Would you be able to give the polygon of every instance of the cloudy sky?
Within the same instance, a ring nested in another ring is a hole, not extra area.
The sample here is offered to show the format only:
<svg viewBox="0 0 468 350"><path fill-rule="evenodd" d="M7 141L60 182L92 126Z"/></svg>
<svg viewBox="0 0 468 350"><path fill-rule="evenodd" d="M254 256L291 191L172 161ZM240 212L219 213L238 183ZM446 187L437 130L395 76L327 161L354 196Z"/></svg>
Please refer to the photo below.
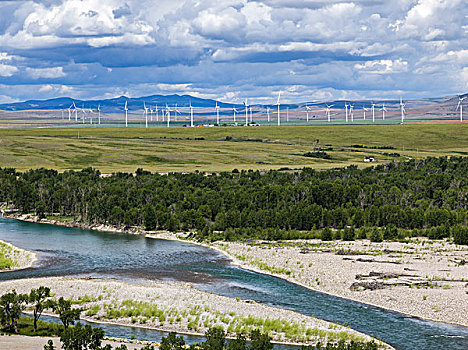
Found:
<svg viewBox="0 0 468 350"><path fill-rule="evenodd" d="M237 103L248 96L253 102L273 102L279 90L283 91L285 101L292 102L344 98L431 97L468 92L468 0L357 0L353 1L283 0L66 0L0 1L0 103L29 99L68 96L79 98L104 98L125 95L134 97L152 94L186 93Z"/></svg>

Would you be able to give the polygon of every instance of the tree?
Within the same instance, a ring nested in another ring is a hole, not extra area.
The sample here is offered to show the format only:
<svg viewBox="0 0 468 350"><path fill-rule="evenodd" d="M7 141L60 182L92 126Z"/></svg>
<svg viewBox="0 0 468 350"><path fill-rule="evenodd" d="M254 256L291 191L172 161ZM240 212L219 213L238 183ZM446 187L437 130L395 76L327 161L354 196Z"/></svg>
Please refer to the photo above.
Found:
<svg viewBox="0 0 468 350"><path fill-rule="evenodd" d="M37 332L37 322L41 315L44 309L48 308L53 306L53 303L47 298L51 297L50 288L41 286L37 289L32 289L28 297L28 301L33 304L34 308L33 312L34 322L34 332Z"/></svg>
<svg viewBox="0 0 468 350"><path fill-rule="evenodd" d="M53 340L48 340L48 342L45 346L44 344L44 350L56 350L56 348L53 342Z"/></svg>
<svg viewBox="0 0 468 350"><path fill-rule="evenodd" d="M144 218L145 230L149 231L154 229L155 228L157 223L157 219L156 214L154 208L150 205L146 205L144 211Z"/></svg>
<svg viewBox="0 0 468 350"><path fill-rule="evenodd" d="M79 321L75 327L66 328L62 333L60 337L60 340L62 344L62 349L67 350L102 350L101 346L105 333L103 329L99 328L93 328L89 325L82 326ZM108 346L106 350L110 348Z"/></svg>
<svg viewBox="0 0 468 350"><path fill-rule="evenodd" d="M178 337L175 332L170 332L168 336L162 338L159 350L180 350L184 349L185 343L185 342L184 338L180 336Z"/></svg>
<svg viewBox="0 0 468 350"><path fill-rule="evenodd" d="M250 336L251 344L250 342L249 350L272 350L273 348L273 344L271 343L271 339L267 333L262 333L257 329L251 331Z"/></svg>
<svg viewBox="0 0 468 350"><path fill-rule="evenodd" d="M57 301L53 302L52 307L53 311L59 314L59 317L62 322L64 326L65 330L68 329L69 325L73 325L75 321L79 320L82 309L80 308L71 308L72 303L71 300L65 299L61 296Z"/></svg>
<svg viewBox="0 0 468 350"><path fill-rule="evenodd" d="M202 348L205 350L223 350L225 342L225 333L223 329L218 327L213 327L209 329L208 329L206 333L205 332L206 341L202 344Z"/></svg>
<svg viewBox="0 0 468 350"><path fill-rule="evenodd" d="M237 338L228 342L226 346L226 350L245 350L246 348L246 339L244 335L239 333L237 334Z"/></svg>
<svg viewBox="0 0 468 350"><path fill-rule="evenodd" d="M0 320L3 325L7 325L10 330L18 334L17 322L22 312L25 308L28 300L28 295L24 294L19 294L14 290L5 294L0 297Z"/></svg>

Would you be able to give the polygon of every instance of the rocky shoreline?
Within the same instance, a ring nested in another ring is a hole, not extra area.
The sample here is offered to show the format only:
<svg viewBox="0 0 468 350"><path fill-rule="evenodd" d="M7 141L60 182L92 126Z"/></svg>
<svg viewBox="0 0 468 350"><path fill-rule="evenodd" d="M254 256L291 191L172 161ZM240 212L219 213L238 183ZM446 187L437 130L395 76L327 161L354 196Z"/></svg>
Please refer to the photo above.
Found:
<svg viewBox="0 0 468 350"><path fill-rule="evenodd" d="M314 344L318 341L325 343L329 341L335 342L339 340L371 341L371 337L345 327L288 310L276 308L249 301L225 297L197 290L191 284L178 282L151 282L141 285L97 279L58 277L46 277L0 282L0 295L14 288L20 293L27 293L32 288L37 288L42 285L50 287L55 295L73 299L76 305L83 308L83 319L98 323L108 323L126 326L141 327L167 332L174 331L181 334L203 336L207 329L214 326L223 327L231 337L235 337L236 332L242 329L246 331L257 328L270 333L274 342L289 345ZM382 347L389 348L382 343Z"/></svg>
<svg viewBox="0 0 468 350"><path fill-rule="evenodd" d="M54 220L38 219L31 215L8 214L4 216L19 220L86 229L140 235L161 239L181 240L214 249L224 254L232 260L234 264L249 270L278 277L313 290L375 306L424 319L468 326L468 319L463 310L468 309L468 251L465 247L456 246L447 242L434 242L425 240L402 243L393 242L373 243L368 241L342 242L303 241L277 242L218 242L207 244L187 240L184 235L178 235L165 231L149 232L135 228L117 227L110 225L88 225L76 222L63 222Z"/></svg>

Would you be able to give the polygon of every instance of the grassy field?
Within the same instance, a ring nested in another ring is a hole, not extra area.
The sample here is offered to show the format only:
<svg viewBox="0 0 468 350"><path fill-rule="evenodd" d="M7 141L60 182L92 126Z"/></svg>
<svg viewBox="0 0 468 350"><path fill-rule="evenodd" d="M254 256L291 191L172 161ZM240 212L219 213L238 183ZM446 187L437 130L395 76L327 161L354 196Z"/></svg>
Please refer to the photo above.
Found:
<svg viewBox="0 0 468 350"><path fill-rule="evenodd" d="M364 167L363 155L374 155L377 164L407 157L418 158L433 156L468 155L468 124L442 124L438 125L358 125L262 127L176 128L91 128L69 129L56 128L48 129L0 129L0 167L15 167L20 170L43 167L61 170L76 169L92 166L106 173L117 171L134 171L140 167L147 170L160 172L175 171L229 171L233 169L265 169L313 167L319 169L355 164ZM303 157L304 152L312 152L315 139L320 139L320 146L331 156L331 160ZM402 157L394 157L383 153L399 153ZM395 149L375 149L383 146ZM364 148L352 147L363 144Z"/></svg>

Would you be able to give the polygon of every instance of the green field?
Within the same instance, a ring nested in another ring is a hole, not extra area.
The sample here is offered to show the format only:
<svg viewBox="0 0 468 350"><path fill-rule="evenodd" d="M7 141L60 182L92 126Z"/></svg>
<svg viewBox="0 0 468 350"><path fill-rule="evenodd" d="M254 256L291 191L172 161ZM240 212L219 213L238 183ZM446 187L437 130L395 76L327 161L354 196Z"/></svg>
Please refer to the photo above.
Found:
<svg viewBox="0 0 468 350"><path fill-rule="evenodd" d="M322 169L353 164L364 166L363 155L374 155L377 164L399 159L433 156L468 155L468 124L442 124L438 125L355 125L264 127L173 128L136 128L24 129L0 129L0 167L15 167L20 170L43 167L61 170L78 169L91 166L104 172L125 171L133 172L138 168L159 172L176 171L228 171L234 169L267 169L312 167ZM331 160L303 157L304 152L312 152L315 139L320 139L319 145L331 156ZM400 153L400 157L390 156L383 153ZM395 149L374 149L383 146ZM352 145L365 145L364 149Z"/></svg>

